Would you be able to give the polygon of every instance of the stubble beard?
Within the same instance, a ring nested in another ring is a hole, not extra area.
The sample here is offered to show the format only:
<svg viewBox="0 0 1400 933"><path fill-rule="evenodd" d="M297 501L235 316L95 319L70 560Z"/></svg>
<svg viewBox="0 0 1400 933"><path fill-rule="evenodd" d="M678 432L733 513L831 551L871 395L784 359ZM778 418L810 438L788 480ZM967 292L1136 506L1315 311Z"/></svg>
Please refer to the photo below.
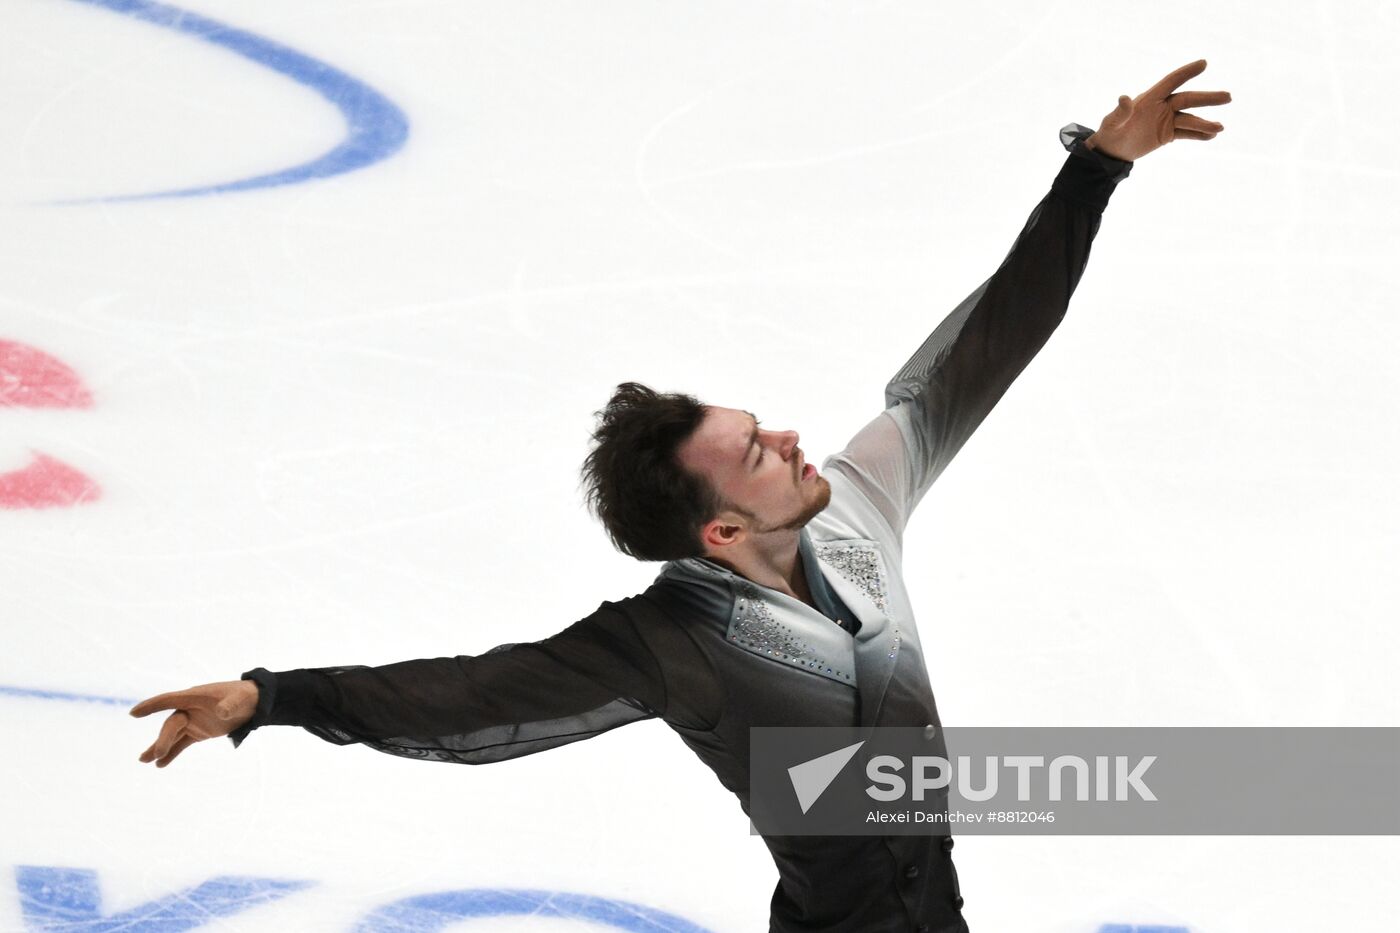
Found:
<svg viewBox="0 0 1400 933"><path fill-rule="evenodd" d="M791 520L772 529L764 530L789 531L800 530L829 505L831 494L831 488L829 483L823 476L817 476L811 481L817 485L816 493L811 503L803 509Z"/></svg>

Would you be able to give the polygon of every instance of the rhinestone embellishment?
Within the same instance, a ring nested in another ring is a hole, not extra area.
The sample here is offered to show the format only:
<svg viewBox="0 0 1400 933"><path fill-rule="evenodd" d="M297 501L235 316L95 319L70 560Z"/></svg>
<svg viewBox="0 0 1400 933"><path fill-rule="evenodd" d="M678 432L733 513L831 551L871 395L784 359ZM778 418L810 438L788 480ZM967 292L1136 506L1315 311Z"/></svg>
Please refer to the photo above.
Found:
<svg viewBox="0 0 1400 933"><path fill-rule="evenodd" d="M848 545L820 544L814 547L818 558L830 565L847 581L855 585L882 613L887 611L887 588L878 553L872 548Z"/></svg>
<svg viewBox="0 0 1400 933"><path fill-rule="evenodd" d="M790 627L777 621L757 590L748 584L740 587L737 606L738 611L732 638L750 647L781 657L805 658L813 654L810 646L793 634Z"/></svg>
<svg viewBox="0 0 1400 933"><path fill-rule="evenodd" d="M804 667L849 681L851 674L835 669L817 656L813 648L787 625L776 619L758 590L750 584L741 584L738 589L735 620L729 638L749 649L777 660Z"/></svg>

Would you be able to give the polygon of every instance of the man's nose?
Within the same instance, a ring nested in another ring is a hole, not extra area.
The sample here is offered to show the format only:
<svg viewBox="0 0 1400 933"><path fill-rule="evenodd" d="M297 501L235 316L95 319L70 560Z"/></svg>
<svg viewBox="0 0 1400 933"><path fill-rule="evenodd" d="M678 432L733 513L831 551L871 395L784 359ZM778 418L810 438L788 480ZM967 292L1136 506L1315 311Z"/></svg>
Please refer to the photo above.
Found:
<svg viewBox="0 0 1400 933"><path fill-rule="evenodd" d="M779 448L781 455L784 460L788 460L798 445L800 439L797 431L790 430L779 433L781 439Z"/></svg>

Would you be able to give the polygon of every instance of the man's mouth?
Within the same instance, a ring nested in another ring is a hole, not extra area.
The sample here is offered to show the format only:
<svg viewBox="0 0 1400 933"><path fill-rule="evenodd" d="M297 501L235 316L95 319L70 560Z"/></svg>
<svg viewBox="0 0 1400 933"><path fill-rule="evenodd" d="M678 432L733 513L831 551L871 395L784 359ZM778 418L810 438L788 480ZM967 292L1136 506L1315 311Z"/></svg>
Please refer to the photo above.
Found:
<svg viewBox="0 0 1400 933"><path fill-rule="evenodd" d="M801 471L800 480L804 482L816 475L817 471L815 467L810 464L804 464Z"/></svg>

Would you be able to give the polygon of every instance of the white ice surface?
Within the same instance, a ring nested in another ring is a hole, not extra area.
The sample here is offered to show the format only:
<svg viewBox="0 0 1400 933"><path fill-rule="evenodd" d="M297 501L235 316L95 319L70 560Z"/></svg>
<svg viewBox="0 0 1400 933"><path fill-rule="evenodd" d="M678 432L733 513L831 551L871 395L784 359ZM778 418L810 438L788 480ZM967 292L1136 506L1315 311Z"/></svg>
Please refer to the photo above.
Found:
<svg viewBox="0 0 1400 933"><path fill-rule="evenodd" d="M687 391L799 428L815 461L879 408L883 384L945 312L993 271L1063 159L1055 131L1070 120L1095 126L1117 98L1200 56L1211 65L1190 87L1232 91L1217 140L1174 144L1141 160L1115 195L1066 323L933 490L911 528L906 563L943 720L952 725L1396 725L1400 445L1397 291L1397 9L1384 3L998 3L508 3L185 0L186 7L282 42L354 74L405 109L412 133L400 154L365 170L307 184L216 197L61 206L48 202L231 180L314 157L340 137L337 112L307 89L216 48L97 7L60 0L4 0L0 14L0 338L40 348L72 366L95 396L89 410L0 409L0 473L44 450L100 482L101 500L72 508L0 511L0 685L133 698L241 672L455 654L541 637L650 581L655 569L614 554L581 505L575 482L594 410L627 378ZM111 706L0 696L0 931L25 929L9 865L93 868L113 912L222 874L313 880L314 888L206 925L222 930L349 930L369 909L415 893L493 886L571 891L648 904L724 933L764 929L775 870L734 801L659 722L487 769L417 764L270 728L236 752L223 742L194 748L163 773L135 762L155 729ZM1395 838L966 838L956 850L971 927L979 933L1090 933L1106 922L1174 924L1202 933L1395 930ZM462 931L577 931L581 923L528 919L462 922Z"/></svg>

